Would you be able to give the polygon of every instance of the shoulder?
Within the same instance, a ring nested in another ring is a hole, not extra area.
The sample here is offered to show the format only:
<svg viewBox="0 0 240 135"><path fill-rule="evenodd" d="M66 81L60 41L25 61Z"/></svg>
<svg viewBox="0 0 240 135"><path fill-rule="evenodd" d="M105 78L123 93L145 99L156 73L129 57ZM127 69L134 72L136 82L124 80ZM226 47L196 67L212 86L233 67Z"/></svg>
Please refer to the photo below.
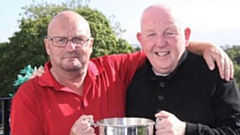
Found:
<svg viewBox="0 0 240 135"><path fill-rule="evenodd" d="M126 60L139 59L145 59L145 55L144 53L140 51L140 52L129 53L123 54L114 54L101 56L96 58L92 58L91 61L96 62L100 62L109 61L107 62L112 61Z"/></svg>
<svg viewBox="0 0 240 135"><path fill-rule="evenodd" d="M194 53L188 52L187 57L185 63L186 61L187 66L197 68L195 69L201 68L205 70L206 70L210 71L205 60L202 55L192 54ZM216 68L215 71L217 68L216 66Z"/></svg>
<svg viewBox="0 0 240 135"><path fill-rule="evenodd" d="M136 52L134 53L118 54L106 55L96 58L92 58L90 61L95 64L99 66L103 66L104 67L109 65L114 66L123 66L131 64L134 64L135 62L136 65L140 63L143 63L144 62L146 58L144 53L142 52Z"/></svg>
<svg viewBox="0 0 240 135"><path fill-rule="evenodd" d="M24 100L34 100L36 97L36 91L39 90L37 84L38 86L38 81L37 83L38 77L31 79L27 81L20 85L18 89L14 95L13 99Z"/></svg>
<svg viewBox="0 0 240 135"><path fill-rule="evenodd" d="M185 76L187 76L192 79L191 80L196 82L208 84L209 83L217 83L217 81L221 80L218 70L217 66L216 65L214 70L210 70L203 56L194 54L190 52L189 51L186 59L179 68L181 72Z"/></svg>

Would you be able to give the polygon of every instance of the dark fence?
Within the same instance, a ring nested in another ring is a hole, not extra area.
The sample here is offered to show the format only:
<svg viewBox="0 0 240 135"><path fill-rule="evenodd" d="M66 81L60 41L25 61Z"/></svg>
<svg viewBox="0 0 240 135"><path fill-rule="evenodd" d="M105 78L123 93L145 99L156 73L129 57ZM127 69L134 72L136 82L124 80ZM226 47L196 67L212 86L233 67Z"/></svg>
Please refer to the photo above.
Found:
<svg viewBox="0 0 240 135"><path fill-rule="evenodd" d="M2 104L1 105L2 118L2 122L1 124L2 128L3 132L2 130L3 135L9 135L10 133L10 121L9 123L10 119L9 120L10 112L10 105L11 97L0 97L0 100Z"/></svg>

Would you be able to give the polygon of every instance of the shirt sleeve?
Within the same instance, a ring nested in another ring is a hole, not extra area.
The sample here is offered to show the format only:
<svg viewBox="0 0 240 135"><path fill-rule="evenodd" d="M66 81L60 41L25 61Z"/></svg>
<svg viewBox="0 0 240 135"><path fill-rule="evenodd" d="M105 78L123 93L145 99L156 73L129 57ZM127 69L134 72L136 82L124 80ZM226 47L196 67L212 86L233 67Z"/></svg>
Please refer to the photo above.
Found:
<svg viewBox="0 0 240 135"><path fill-rule="evenodd" d="M233 78L230 82L226 82L223 80L219 80L216 90L213 96L213 110L215 114L214 123L214 125L210 126L209 126L202 124L198 124L187 122L186 123L186 131L185 135L240 135L240 128L236 123L236 115L238 115L240 111L240 104L239 106L240 100L240 96L238 87L234 79Z"/></svg>
<svg viewBox="0 0 240 135"><path fill-rule="evenodd" d="M113 63L113 65L117 72L116 73L117 77L119 77L121 81L122 80L126 87L127 86L130 84L130 83L137 69L138 69L143 66L146 59L145 54L142 52L134 52L136 53L126 54L122 54L113 56L111 59Z"/></svg>
<svg viewBox="0 0 240 135"><path fill-rule="evenodd" d="M10 121L11 135L44 135L44 131L41 124L42 124L39 113L38 108L37 102L34 100L37 99L37 98L32 87L28 85L31 83L27 82L26 82L19 87L18 91L14 96L12 100L10 116ZM36 79L33 79L29 81L33 81Z"/></svg>

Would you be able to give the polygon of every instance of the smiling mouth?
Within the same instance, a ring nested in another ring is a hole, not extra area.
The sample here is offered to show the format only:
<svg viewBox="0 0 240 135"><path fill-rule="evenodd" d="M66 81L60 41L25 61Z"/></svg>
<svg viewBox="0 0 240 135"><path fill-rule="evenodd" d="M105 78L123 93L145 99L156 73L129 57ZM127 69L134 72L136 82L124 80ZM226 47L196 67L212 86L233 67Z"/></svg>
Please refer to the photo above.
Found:
<svg viewBox="0 0 240 135"><path fill-rule="evenodd" d="M164 52L156 52L155 54L162 57L163 56L165 56L171 53L168 51Z"/></svg>

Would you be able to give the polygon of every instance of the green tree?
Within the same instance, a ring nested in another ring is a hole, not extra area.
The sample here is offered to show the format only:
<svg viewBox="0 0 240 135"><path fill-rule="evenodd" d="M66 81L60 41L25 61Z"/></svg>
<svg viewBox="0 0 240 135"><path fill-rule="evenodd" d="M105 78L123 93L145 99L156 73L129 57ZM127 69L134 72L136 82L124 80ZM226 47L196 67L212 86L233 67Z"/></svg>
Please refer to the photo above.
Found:
<svg viewBox="0 0 240 135"><path fill-rule="evenodd" d="M0 96L7 96L9 92L16 90L13 86L14 79L15 81L20 70L24 68L26 65L30 64L33 66L39 66L44 64L48 60L48 56L46 54L44 46L43 39L47 32L47 26L52 17L58 13L65 10L72 10L82 15L89 22L92 36L94 39L93 49L93 53L91 57L102 56L100 55L132 52L133 50L132 46L125 40L120 38L120 33L125 31L121 30L119 23L116 28L116 22L113 27L109 20L105 17L103 13L97 10L91 9L88 5L89 1L77 0L72 0L59 4L55 4L44 2L41 4L36 4L34 3L28 6L23 7L24 12L21 14L20 25L19 24L20 31L14 33L14 34L10 39L9 37L10 43L0 43L0 51L3 56L0 60L1 64L0 71L1 74L0 79L1 80L0 87L1 91Z"/></svg>
<svg viewBox="0 0 240 135"><path fill-rule="evenodd" d="M238 45L232 45L234 46L229 47L231 46L227 46L223 47L225 51L229 56L232 61L233 61L234 67L234 77L237 83L239 88L240 88L240 46Z"/></svg>

